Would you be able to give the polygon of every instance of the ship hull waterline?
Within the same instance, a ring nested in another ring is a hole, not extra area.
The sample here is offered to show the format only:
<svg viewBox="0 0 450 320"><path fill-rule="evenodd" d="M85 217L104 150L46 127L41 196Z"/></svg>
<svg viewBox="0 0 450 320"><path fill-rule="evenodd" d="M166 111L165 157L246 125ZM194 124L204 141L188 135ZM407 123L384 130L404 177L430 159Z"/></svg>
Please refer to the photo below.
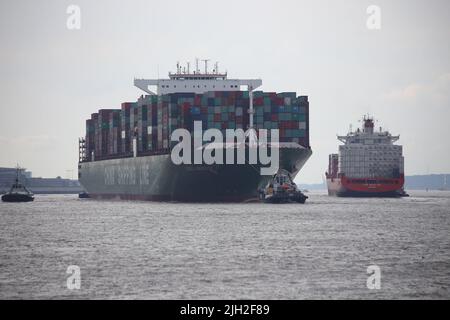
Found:
<svg viewBox="0 0 450 320"><path fill-rule="evenodd" d="M1 198L2 201L5 202L30 202L34 201L34 197L29 195L21 194L4 194Z"/></svg>

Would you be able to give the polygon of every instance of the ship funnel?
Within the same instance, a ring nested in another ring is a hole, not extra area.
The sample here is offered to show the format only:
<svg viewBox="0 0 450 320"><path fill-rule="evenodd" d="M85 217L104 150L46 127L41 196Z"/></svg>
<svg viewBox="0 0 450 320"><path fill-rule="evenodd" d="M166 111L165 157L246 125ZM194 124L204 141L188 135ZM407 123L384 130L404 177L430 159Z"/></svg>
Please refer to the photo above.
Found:
<svg viewBox="0 0 450 320"><path fill-rule="evenodd" d="M364 117L363 122L363 132L366 133L373 134L374 132L374 124L373 119L368 117Z"/></svg>

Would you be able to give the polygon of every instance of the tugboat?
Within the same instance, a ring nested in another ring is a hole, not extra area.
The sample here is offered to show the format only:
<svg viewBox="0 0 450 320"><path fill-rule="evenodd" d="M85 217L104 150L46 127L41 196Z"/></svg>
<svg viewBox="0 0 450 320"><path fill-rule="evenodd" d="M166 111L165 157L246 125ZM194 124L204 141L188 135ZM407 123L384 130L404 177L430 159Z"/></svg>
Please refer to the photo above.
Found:
<svg viewBox="0 0 450 320"><path fill-rule="evenodd" d="M81 192L80 194L79 192L79 196L78 194L79 199L86 199L90 198L89 194L86 192Z"/></svg>
<svg viewBox="0 0 450 320"><path fill-rule="evenodd" d="M282 169L270 180L265 188L260 190L260 199L267 203L290 203L295 202L304 204L308 197L301 192L293 181L288 171Z"/></svg>
<svg viewBox="0 0 450 320"><path fill-rule="evenodd" d="M3 202L30 202L34 200L34 195L23 185L19 182L19 172L20 168L18 167L17 167L15 183L12 186L10 190L7 194L4 194L1 198Z"/></svg>

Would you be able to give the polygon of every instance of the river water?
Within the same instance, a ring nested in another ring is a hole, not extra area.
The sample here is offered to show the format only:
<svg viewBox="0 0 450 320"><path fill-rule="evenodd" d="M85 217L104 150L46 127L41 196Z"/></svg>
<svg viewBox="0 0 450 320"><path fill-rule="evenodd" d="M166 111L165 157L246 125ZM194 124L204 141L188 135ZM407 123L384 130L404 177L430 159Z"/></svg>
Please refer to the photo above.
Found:
<svg viewBox="0 0 450 320"><path fill-rule="evenodd" d="M450 192L424 192L416 191L408 198L390 199L334 198L320 192L311 192L306 204L271 205L267 204L194 204L89 200L70 195L37 196L34 203L14 204L0 203L0 299L329 299L450 299ZM77 265L80 271L80 288L70 290L67 285L68 266ZM378 266L380 271L380 289L368 289L368 266Z"/></svg>

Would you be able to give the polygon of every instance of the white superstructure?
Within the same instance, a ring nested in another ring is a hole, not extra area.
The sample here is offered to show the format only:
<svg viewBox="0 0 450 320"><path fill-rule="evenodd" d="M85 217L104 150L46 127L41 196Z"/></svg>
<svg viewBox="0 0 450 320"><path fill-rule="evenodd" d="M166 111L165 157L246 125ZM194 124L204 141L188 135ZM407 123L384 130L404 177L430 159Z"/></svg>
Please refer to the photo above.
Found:
<svg viewBox="0 0 450 320"><path fill-rule="evenodd" d="M198 60L196 70L191 72L189 63L183 69L178 62L176 73L169 73L169 79L134 79L134 85L149 94L155 94L159 95L175 93L192 93L201 94L210 91L241 91L241 86L245 86L245 90L252 91L262 85L262 79L227 79L227 73L220 73L218 69L218 63L215 64L215 68L210 73L208 70L208 60L203 60L205 63L205 68L203 72L198 68ZM149 87L156 87L152 91Z"/></svg>
<svg viewBox="0 0 450 320"><path fill-rule="evenodd" d="M394 145L394 142L398 141L399 136L393 136L388 132L381 129L378 131L374 131L374 126L373 119L368 117L364 117L362 130L358 129L354 132L350 132L347 136L338 136L338 139L344 143L344 145L339 146L339 156L338 173L343 174L347 177L356 178L382 177L389 178L393 178L400 174L404 174L404 158L402 154L402 145Z"/></svg>

